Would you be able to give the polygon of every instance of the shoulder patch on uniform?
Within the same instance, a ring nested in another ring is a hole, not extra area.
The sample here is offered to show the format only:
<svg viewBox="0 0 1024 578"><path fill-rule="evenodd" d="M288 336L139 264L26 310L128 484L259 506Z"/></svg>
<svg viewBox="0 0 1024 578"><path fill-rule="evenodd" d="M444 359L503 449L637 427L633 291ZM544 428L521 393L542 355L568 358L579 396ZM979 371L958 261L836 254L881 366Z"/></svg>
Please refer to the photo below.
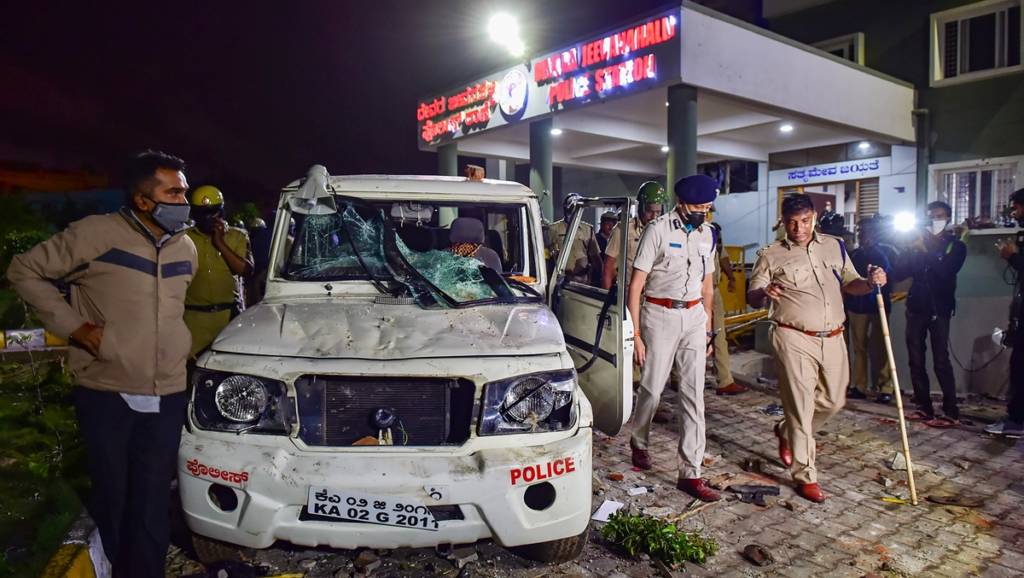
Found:
<svg viewBox="0 0 1024 578"><path fill-rule="evenodd" d="M671 222L671 223L673 230L678 230L683 228L683 226L681 222L678 218L673 218Z"/></svg>

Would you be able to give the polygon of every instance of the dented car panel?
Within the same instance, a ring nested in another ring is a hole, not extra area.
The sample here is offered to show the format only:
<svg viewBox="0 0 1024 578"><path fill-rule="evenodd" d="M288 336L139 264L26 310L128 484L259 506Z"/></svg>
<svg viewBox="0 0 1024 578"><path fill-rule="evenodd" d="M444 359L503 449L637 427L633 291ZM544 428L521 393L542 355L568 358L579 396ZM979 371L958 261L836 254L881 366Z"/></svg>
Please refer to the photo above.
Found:
<svg viewBox="0 0 1024 578"><path fill-rule="evenodd" d="M357 452L335 457L290 450L274 445L261 446L259 441L204 440L186 433L179 459L180 491L190 527L204 535L248 547L267 548L279 539L306 546L326 545L337 548L377 548L428 547L443 543L471 543L488 537L507 547L558 539L581 533L589 521L591 496L589 489L592 475L590 428L580 428L571 437L539 446L483 449L462 455L438 455L427 452ZM440 521L438 532L352 522L301 520L310 485L418 500L428 506L458 506L462 519ZM524 506L523 495L530 485L521 482L523 468L547 470L547 462L570 458L574 468L542 480L552 484L560 498L549 508L538 512ZM228 484L241 503L233 512L223 512L210 503L208 488L222 479L193 473L196 463L247 474L246 482ZM430 489L442 491L438 500L431 496Z"/></svg>
<svg viewBox="0 0 1024 578"><path fill-rule="evenodd" d="M558 320L544 304L505 305L487 305L464 309L420 309L406 305L378 305L371 300L321 298L296 301L264 302L248 310L234 320L215 341L213 349L219 352L292 357L381 359L395 359L550 354L566 350Z"/></svg>

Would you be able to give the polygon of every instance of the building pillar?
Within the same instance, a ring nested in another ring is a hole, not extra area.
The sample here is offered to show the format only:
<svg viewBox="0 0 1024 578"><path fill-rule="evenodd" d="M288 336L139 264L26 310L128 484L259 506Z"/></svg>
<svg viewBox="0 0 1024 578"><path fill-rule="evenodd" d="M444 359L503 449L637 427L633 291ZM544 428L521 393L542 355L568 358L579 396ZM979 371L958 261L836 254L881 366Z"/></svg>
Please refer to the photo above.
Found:
<svg viewBox="0 0 1024 578"><path fill-rule="evenodd" d="M438 175L445 176L458 176L458 144L454 142L437 147L438 163Z"/></svg>
<svg viewBox="0 0 1024 578"><path fill-rule="evenodd" d="M505 158L487 158L485 164L486 178L510 181L515 181L514 167L514 163Z"/></svg>
<svg viewBox="0 0 1024 578"><path fill-rule="evenodd" d="M552 136L550 132L553 124L552 119L549 117L544 119L531 122L529 130L530 140L529 146L530 150L530 187L538 197L543 218L549 221L554 221L553 192L553 171Z"/></svg>
<svg viewBox="0 0 1024 578"><path fill-rule="evenodd" d="M674 196L674 186L677 179L697 173L697 88L692 86L680 84L668 87L667 128L667 142L669 149L667 163L667 191Z"/></svg>
<svg viewBox="0 0 1024 578"><path fill-rule="evenodd" d="M928 202L929 194L928 187L929 183L930 143L930 115L928 109L914 109L916 136L916 202L918 214L923 215Z"/></svg>

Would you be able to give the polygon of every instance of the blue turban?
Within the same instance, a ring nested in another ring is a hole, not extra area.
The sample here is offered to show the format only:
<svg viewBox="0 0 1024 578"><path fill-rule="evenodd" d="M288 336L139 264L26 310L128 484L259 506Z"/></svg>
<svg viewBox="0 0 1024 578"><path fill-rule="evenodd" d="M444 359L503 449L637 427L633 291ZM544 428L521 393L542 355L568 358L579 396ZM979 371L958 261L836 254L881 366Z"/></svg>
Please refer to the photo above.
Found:
<svg viewBox="0 0 1024 578"><path fill-rule="evenodd" d="M696 205L713 202L717 196L719 191L719 186L717 181L705 175L698 174L685 177L678 180L675 185L675 194L680 201L687 204Z"/></svg>

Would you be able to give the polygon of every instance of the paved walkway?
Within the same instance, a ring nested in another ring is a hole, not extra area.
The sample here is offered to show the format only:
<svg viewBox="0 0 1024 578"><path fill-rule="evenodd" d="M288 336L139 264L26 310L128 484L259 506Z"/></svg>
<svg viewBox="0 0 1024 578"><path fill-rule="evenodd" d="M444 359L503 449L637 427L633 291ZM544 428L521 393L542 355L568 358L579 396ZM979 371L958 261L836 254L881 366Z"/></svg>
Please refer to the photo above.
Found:
<svg viewBox="0 0 1024 578"><path fill-rule="evenodd" d="M600 538L598 523L592 522L590 543L580 561L551 567L516 558L489 542L476 545L477 559L461 569L432 550L403 550L377 553L382 563L372 574L378 576L503 576L537 578L543 576L782 576L1024 576L1024 440L995 439L963 429L939 430L916 424L911 425L911 444L921 505L915 507L882 501L906 496L905 474L887 467L899 443L894 409L863 401L854 401L819 433L818 462L821 482L830 499L818 506L793 495L787 475L777 461L771 426L775 419L761 411L778 399L769 392L753 391L737 397L717 397L707 390L709 466L705 475L718 483L777 483L782 493L765 507L740 502L732 495L683 521L687 529L704 529L718 540L721 551L703 567L691 563L671 573L647 560L630 560L620 555ZM633 509L661 516L682 513L693 501L674 488L676 463L674 427L658 422L653 431L652 447L657 466L653 472L634 472L629 462L628 430L613 438L596 435L594 509L606 498L625 502ZM302 571L307 576L347 576L355 572L355 552L277 548L259 552L252 563L263 566L263 575ZM758 568L743 558L741 549L756 542L771 552L776 563ZM937 495L982 498L983 506L972 508L938 505L925 499ZM177 549L169 559L169 576L199 572L198 566ZM655 492L630 498L627 488L655 483ZM754 479L740 468L746 460L762 467L763 477ZM993 411L990 406L968 408L967 414ZM608 478L614 473L624 474L619 482Z"/></svg>

